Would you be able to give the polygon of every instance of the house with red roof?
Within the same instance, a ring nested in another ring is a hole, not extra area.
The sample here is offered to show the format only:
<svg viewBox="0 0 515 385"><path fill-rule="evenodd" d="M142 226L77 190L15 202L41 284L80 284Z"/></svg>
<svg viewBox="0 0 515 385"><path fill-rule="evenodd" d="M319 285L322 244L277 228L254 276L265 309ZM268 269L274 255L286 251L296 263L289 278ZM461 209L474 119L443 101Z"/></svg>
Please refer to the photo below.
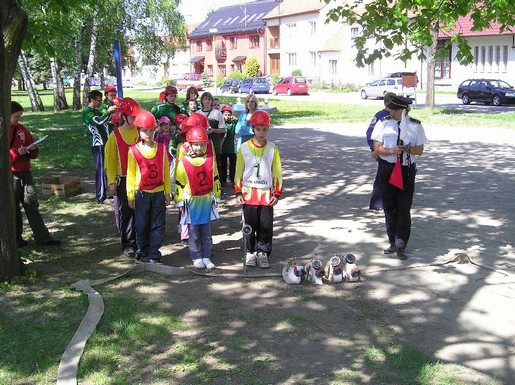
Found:
<svg viewBox="0 0 515 385"><path fill-rule="evenodd" d="M261 75L266 75L270 73L267 60L267 46L265 40L266 25L263 17L279 4L274 0L262 0L230 6L222 7L216 10L203 22L189 34L191 72L200 73L204 72L209 76L216 78L220 75L226 76L237 70L243 71L243 67L248 57L255 57L260 65Z"/></svg>
<svg viewBox="0 0 515 385"><path fill-rule="evenodd" d="M464 66L459 63L456 59L457 48L455 44L450 48L448 54L443 58L437 60L436 64L435 75L437 84L447 84L455 86L459 85L462 81L471 78L493 78L503 80L511 84L515 84L515 78L513 75L513 69L515 62L515 31L501 31L501 25L493 22L490 28L482 31L473 31L473 23L469 16L465 16L459 18L453 29L447 31L443 30L439 31L438 38L440 46L453 35L457 33L466 38L471 48L471 52L473 56L473 61L470 65Z"/></svg>
<svg viewBox="0 0 515 385"><path fill-rule="evenodd" d="M397 72L416 72L422 88L427 80L426 59L414 59L405 62L388 57L379 59L363 68L358 68L355 62L356 52L353 40L362 33L359 24L352 25L342 21L326 23L328 11L338 4L315 0L262 0L219 8L189 34L191 72L206 73L214 77L220 75L227 76L237 69L242 71L248 56L256 57L260 65L261 75L277 74L284 77L299 69L310 81L331 84L349 84L362 85L369 81ZM509 70L515 60L515 34L510 31L500 31L500 25L494 24L486 31L472 31L471 18L461 17L452 31L439 31L438 44L443 45L456 31L466 37L472 49L474 63L463 67L456 59L457 46L453 45L447 54L436 62L436 84L457 86L464 79L475 77L498 78L513 83ZM369 38L369 47L374 48L377 43ZM399 52L405 47L398 47Z"/></svg>

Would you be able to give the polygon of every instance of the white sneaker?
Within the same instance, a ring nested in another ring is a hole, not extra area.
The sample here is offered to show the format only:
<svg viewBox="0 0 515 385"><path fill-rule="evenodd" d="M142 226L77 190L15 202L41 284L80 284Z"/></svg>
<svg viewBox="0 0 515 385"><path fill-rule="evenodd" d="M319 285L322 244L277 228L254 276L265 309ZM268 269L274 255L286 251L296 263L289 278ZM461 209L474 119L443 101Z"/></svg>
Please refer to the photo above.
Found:
<svg viewBox="0 0 515 385"><path fill-rule="evenodd" d="M203 258L202 261L206 268L209 269L215 269L216 267L211 261L209 258Z"/></svg>
<svg viewBox="0 0 515 385"><path fill-rule="evenodd" d="M197 259L193 260L193 266L198 269L204 269L206 267L202 259L198 258L200 259Z"/></svg>
<svg viewBox="0 0 515 385"><path fill-rule="evenodd" d="M257 252L256 257L258 266L261 268L269 268L270 266L268 261L268 257L266 253L262 252Z"/></svg>
<svg viewBox="0 0 515 385"><path fill-rule="evenodd" d="M255 267L257 263L256 260L256 253L247 252L246 255L246 266Z"/></svg>

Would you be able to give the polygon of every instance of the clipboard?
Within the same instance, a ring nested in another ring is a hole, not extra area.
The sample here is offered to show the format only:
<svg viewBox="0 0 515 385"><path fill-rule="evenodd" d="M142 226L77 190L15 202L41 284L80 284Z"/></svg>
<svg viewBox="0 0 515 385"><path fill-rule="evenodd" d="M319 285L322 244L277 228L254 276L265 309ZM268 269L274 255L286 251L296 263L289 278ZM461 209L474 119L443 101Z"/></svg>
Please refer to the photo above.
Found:
<svg viewBox="0 0 515 385"><path fill-rule="evenodd" d="M49 136L47 133L46 135L45 135L31 143L31 145L37 145L45 141Z"/></svg>

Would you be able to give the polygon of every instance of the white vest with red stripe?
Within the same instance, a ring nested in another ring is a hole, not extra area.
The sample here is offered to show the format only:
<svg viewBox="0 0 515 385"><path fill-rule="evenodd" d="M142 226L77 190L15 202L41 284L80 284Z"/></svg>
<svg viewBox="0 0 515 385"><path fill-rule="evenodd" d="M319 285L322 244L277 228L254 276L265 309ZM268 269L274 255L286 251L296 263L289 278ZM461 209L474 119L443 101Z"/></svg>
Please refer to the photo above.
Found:
<svg viewBox="0 0 515 385"><path fill-rule="evenodd" d="M242 184L245 186L256 188L272 188L273 184L272 173L272 165L275 147L274 143L267 142L265 150L253 147L251 151L249 141L242 144L241 150L244 158L245 168L243 173Z"/></svg>

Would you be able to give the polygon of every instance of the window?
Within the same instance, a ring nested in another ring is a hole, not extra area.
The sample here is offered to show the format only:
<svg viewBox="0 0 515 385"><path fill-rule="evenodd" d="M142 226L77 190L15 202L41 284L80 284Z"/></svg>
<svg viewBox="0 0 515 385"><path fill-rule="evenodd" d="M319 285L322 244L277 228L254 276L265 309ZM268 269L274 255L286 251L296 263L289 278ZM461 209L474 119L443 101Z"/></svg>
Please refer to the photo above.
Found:
<svg viewBox="0 0 515 385"><path fill-rule="evenodd" d="M490 73L493 69L493 56L494 51L493 50L493 46L488 46L488 70Z"/></svg>
<svg viewBox="0 0 515 385"><path fill-rule="evenodd" d="M352 27L351 30L351 38L357 38L359 33L358 27Z"/></svg>
<svg viewBox="0 0 515 385"><path fill-rule="evenodd" d="M337 67L337 60L329 60L329 69L330 75L336 75L338 74Z"/></svg>
<svg viewBox="0 0 515 385"><path fill-rule="evenodd" d="M212 77L213 75L213 65L207 65L207 73L209 73Z"/></svg>
<svg viewBox="0 0 515 385"><path fill-rule="evenodd" d="M452 46L445 48L446 41L439 41L437 45L437 50L441 51L443 54L435 58L435 79L450 79L451 69Z"/></svg>
<svg viewBox="0 0 515 385"><path fill-rule="evenodd" d="M206 51L211 51L213 48L212 42L211 40L207 40L206 43Z"/></svg>
<svg viewBox="0 0 515 385"><path fill-rule="evenodd" d="M196 42L196 50L197 52L201 52L202 50L202 41L200 40Z"/></svg>
<svg viewBox="0 0 515 385"><path fill-rule="evenodd" d="M230 49L237 49L237 38L235 37L230 37L229 42L230 40Z"/></svg>
<svg viewBox="0 0 515 385"><path fill-rule="evenodd" d="M474 49L474 71L476 72L478 71L479 57L479 46L475 46Z"/></svg>
<svg viewBox="0 0 515 385"><path fill-rule="evenodd" d="M495 49L495 72L500 72L501 54L501 46L496 46Z"/></svg>
<svg viewBox="0 0 515 385"><path fill-rule="evenodd" d="M310 58L310 65L312 66L316 66L317 64L317 52L311 51L309 52Z"/></svg>
<svg viewBox="0 0 515 385"><path fill-rule="evenodd" d="M258 35L253 35L249 37L249 40L250 48L259 48L260 44L260 39Z"/></svg>
<svg viewBox="0 0 515 385"><path fill-rule="evenodd" d="M218 74L222 74L224 78L225 76L226 78L226 66L224 65L219 65L218 68Z"/></svg>
<svg viewBox="0 0 515 385"><path fill-rule="evenodd" d="M374 69L374 63L372 63L368 65L368 75L373 75L375 74Z"/></svg>
<svg viewBox="0 0 515 385"><path fill-rule="evenodd" d="M504 66L503 71L504 72L508 71L507 70L508 58L508 45L504 45L503 48L503 68Z"/></svg>
<svg viewBox="0 0 515 385"><path fill-rule="evenodd" d="M289 66L296 66L297 64L297 60L296 53L288 53L288 58Z"/></svg>
<svg viewBox="0 0 515 385"><path fill-rule="evenodd" d="M483 72L485 71L486 57L486 48L485 46L481 46L481 67L480 71Z"/></svg>
<svg viewBox="0 0 515 385"><path fill-rule="evenodd" d="M292 38L296 37L296 24L287 24L287 27L286 25L288 32L288 37Z"/></svg>
<svg viewBox="0 0 515 385"><path fill-rule="evenodd" d="M310 29L310 34L311 36L315 36L316 34L316 22L314 21L309 21Z"/></svg>

